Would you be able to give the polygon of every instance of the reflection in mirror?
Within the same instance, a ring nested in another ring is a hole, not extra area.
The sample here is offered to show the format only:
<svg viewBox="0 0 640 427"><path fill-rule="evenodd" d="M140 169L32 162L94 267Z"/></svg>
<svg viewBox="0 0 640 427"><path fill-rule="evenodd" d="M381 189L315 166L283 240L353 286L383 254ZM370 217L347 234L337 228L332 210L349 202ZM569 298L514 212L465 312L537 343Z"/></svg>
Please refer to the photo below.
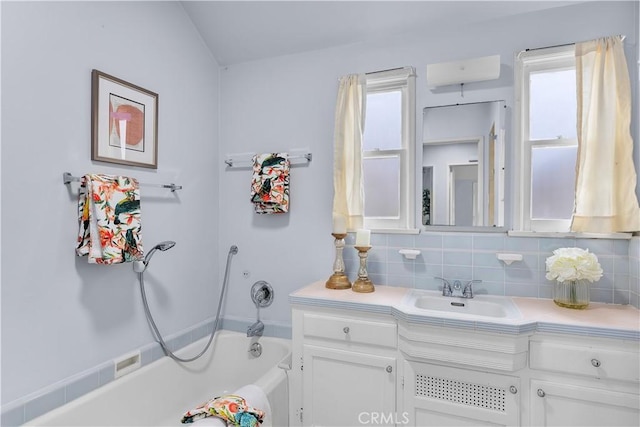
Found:
<svg viewBox="0 0 640 427"><path fill-rule="evenodd" d="M505 195L504 180L505 164L504 121L505 101L494 101L436 107L426 107L423 112L422 179L421 197L417 200L422 200L422 226L443 225L461 227L501 227L505 225Z"/></svg>
<svg viewBox="0 0 640 427"><path fill-rule="evenodd" d="M481 213L478 209L478 164L464 164L462 165L450 165L449 180L451 184L450 189L449 224L453 225L468 226L482 225L481 218Z"/></svg>

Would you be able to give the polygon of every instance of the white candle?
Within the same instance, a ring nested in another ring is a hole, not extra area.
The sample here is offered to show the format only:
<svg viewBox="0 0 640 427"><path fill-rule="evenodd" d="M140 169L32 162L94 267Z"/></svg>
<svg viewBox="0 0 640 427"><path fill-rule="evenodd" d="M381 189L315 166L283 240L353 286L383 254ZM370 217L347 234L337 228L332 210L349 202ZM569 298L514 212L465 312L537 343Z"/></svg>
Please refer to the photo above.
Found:
<svg viewBox="0 0 640 427"><path fill-rule="evenodd" d="M336 234L344 234L347 232L346 221L346 217L343 215L338 214L334 214L333 217L333 233Z"/></svg>
<svg viewBox="0 0 640 427"><path fill-rule="evenodd" d="M360 246L365 247L370 246L370 230L363 229L359 229L356 233L356 239L355 246Z"/></svg>

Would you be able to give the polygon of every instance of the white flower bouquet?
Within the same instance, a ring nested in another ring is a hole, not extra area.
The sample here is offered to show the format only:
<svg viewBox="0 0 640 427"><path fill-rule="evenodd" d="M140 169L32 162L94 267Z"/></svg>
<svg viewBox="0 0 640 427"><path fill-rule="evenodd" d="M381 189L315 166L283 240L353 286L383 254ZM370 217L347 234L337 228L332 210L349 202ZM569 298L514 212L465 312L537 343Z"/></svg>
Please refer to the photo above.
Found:
<svg viewBox="0 0 640 427"><path fill-rule="evenodd" d="M582 280L586 280L592 283L598 280L602 277L603 271L595 254L589 252L588 249L574 248L560 248L553 251L553 255L546 259L546 265L547 271L546 278L549 280L556 280L560 282Z"/></svg>
<svg viewBox="0 0 640 427"><path fill-rule="evenodd" d="M558 305L571 308L587 308L589 301L589 282L592 283L598 280L602 277L603 271L595 254L591 253L586 249L574 248L560 248L553 251L553 255L546 259L546 278L549 280L555 280L554 293L554 302Z"/></svg>

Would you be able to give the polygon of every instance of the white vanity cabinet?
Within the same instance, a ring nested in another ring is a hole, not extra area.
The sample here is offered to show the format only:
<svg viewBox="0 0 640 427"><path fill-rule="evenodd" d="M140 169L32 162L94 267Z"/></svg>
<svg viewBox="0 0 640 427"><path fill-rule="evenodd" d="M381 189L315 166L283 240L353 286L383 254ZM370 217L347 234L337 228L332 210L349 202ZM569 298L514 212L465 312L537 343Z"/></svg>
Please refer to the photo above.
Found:
<svg viewBox="0 0 640 427"><path fill-rule="evenodd" d="M375 293L365 294L325 289L323 282L317 282L292 294L292 369L290 373L290 426L360 426L364 425L427 426L640 426L640 334L637 308L596 303L587 310L560 309L549 300L517 300L522 317L511 319L443 314L425 309L421 312L407 302L405 289L377 285Z"/></svg>
<svg viewBox="0 0 640 427"><path fill-rule="evenodd" d="M640 426L640 362L638 342L610 339L578 338L540 334L531 339L530 366L530 409L531 425L542 426L578 425L583 426Z"/></svg>
<svg viewBox="0 0 640 427"><path fill-rule="evenodd" d="M381 316L344 310L302 309L293 308L293 367L290 425L311 426L354 426L367 424L390 425L395 424L397 363L396 359L397 339L397 329L395 319L390 316Z"/></svg>
<svg viewBox="0 0 640 427"><path fill-rule="evenodd" d="M399 328L399 348L403 356L403 387L400 411L407 414L410 426L442 426L521 425L521 384L520 371L526 367L528 344L528 336L513 336L490 333L482 333L439 327L401 324Z"/></svg>

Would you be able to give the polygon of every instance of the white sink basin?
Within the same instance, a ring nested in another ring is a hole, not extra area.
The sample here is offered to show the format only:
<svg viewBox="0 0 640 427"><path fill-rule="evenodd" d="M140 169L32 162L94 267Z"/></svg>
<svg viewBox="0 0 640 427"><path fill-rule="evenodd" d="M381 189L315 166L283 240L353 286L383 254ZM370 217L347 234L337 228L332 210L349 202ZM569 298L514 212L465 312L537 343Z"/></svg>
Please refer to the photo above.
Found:
<svg viewBox="0 0 640 427"><path fill-rule="evenodd" d="M449 297L442 296L439 292L432 291L412 290L405 300L405 304L414 311L426 313L433 312L429 315L438 315L435 313L449 313L454 315L471 316L494 318L513 319L521 316L516 306L509 297L499 296L477 295L473 298Z"/></svg>

